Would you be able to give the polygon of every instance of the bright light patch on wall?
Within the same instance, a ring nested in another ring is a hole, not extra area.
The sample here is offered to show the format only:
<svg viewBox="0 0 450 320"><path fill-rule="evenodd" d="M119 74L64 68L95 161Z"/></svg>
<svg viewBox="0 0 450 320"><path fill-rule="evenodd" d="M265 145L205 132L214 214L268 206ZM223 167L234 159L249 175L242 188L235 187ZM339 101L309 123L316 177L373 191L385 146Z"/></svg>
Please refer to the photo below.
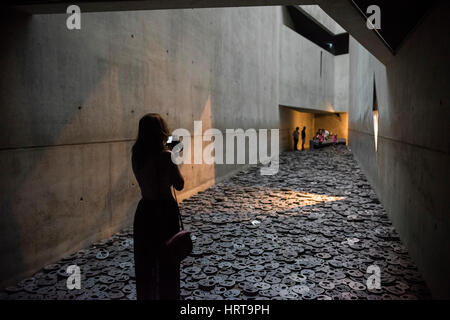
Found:
<svg viewBox="0 0 450 320"><path fill-rule="evenodd" d="M378 130L378 121L379 117L378 106L376 90L375 78L375 74L374 76L373 89L373 104L372 108L373 116L374 136L375 151L377 151Z"/></svg>
<svg viewBox="0 0 450 320"><path fill-rule="evenodd" d="M378 129L378 111L373 111L373 115L374 129L374 137L375 147L375 151L377 151L377 147Z"/></svg>

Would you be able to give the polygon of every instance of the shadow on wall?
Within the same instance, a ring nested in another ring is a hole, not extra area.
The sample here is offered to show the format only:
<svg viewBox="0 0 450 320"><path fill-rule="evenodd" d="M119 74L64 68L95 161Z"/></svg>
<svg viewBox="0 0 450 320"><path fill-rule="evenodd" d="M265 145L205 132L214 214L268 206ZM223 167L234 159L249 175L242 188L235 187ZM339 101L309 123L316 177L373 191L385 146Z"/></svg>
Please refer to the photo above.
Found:
<svg viewBox="0 0 450 320"><path fill-rule="evenodd" d="M12 196L19 188L26 176L21 175L20 178L12 181L5 179L7 169L10 172L14 172L15 175L19 175L23 169L19 166L17 161L6 161L4 154L6 151L2 148L0 151L0 169L0 191L2 195L2 200L0 204L0 235L1 233L0 250L1 261L0 270L0 287L6 282L11 275L15 275L17 268L23 270L24 264L24 258L20 251L22 240L18 235L20 231L18 217L14 215L12 200ZM20 30L29 28L31 17L26 15L12 14L14 15L7 15L2 11L1 20L1 29L0 34L4 43L11 43L15 38L20 40L25 38L25 32L20 32ZM8 91L4 86L7 80L5 74L6 73L2 73L0 87L2 93L0 96L0 105L2 105L2 113L4 113L5 104L3 99ZM8 46L0 51L0 62L3 62L9 48ZM7 137L7 133L4 126L0 126L1 133L1 137ZM15 30L16 32L8 32L5 30ZM30 171L32 167L25 170ZM14 248L17 250L10 250Z"/></svg>
<svg viewBox="0 0 450 320"><path fill-rule="evenodd" d="M0 161L2 169L0 173L2 195L0 221L1 247L0 286L11 284L66 255L76 251L95 241L108 237L131 222L140 194L131 169L131 148L137 132L139 117L147 112L160 112L170 121L180 115L161 112L161 106L147 105L133 106L133 102L146 100L146 81L134 87L130 84L131 73L139 70L145 75L148 71L146 66L131 68L114 60L108 62L92 45L96 39L71 33L68 37L63 29L50 32L55 24L64 25L66 15L18 16L12 15L2 20L8 27L1 30L2 37L9 46L0 52L0 63L5 69L0 81L3 122L1 126ZM192 113L192 119L201 118L207 123L211 112L207 93L195 96L204 107L200 114ZM195 184L199 180L194 178L201 172L214 182L214 168L206 170L198 168L187 178ZM177 64L177 69L184 68L184 64ZM115 47L108 52L114 56ZM78 65L78 61L83 61L83 68ZM178 70L186 74L188 70Z"/></svg>
<svg viewBox="0 0 450 320"><path fill-rule="evenodd" d="M377 163L377 185L382 199L387 205L393 224L397 228L411 255L419 267L435 297L450 299L450 209L449 191L450 171L449 167L450 135L450 119L448 70L450 51L450 43L442 40L441 36L450 33L450 26L448 15L450 8L448 2L442 1L443 6L434 8L434 17L429 17L427 26L433 30L420 29L423 41L421 46L417 46L418 41L406 44L398 54L396 59L386 69L388 105L382 114L376 114L379 121ZM415 72L413 77L408 73L413 63ZM426 62L417 64L417 56L421 57ZM383 121L388 112L392 122ZM399 82L408 86L399 86Z"/></svg>
<svg viewBox="0 0 450 320"><path fill-rule="evenodd" d="M148 44L147 56L135 58L125 55L136 49L142 49L133 34L114 29L103 32L117 19L127 19L134 14L145 18L146 12L128 13L108 13L97 19L98 14L86 14L83 32L67 32L64 27L66 15L8 16L1 21L7 26L1 29L2 39L10 45L0 52L0 62L4 71L0 77L2 115L0 148L0 190L2 194L0 220L0 286L5 286L95 241L105 238L131 222L140 194L130 166L131 148L137 132L139 118L149 112L158 112L165 116L171 126L192 129L193 120L204 120L204 130L214 125L214 117L220 122L220 114L214 112L212 100L211 61L199 59L204 49L194 44L182 58L196 57L196 61L173 62L172 52L179 52L185 44L177 39L181 34L174 29L174 38L167 42L163 35ZM205 188L215 182L215 165L183 165L181 169L187 181L185 189L194 192L195 187ZM185 81L175 82L175 75L184 75L190 79L186 86L181 86ZM186 10L163 18L176 20ZM122 41L110 38L120 36Z"/></svg>
<svg viewBox="0 0 450 320"><path fill-rule="evenodd" d="M165 116L171 129L185 128L193 132L193 120L203 120L203 128L272 128L278 125L277 111L271 108L276 97L275 89L277 51L272 48L279 32L275 26L263 22L274 22L275 12L271 9L218 9L215 17L209 9L205 11L179 10L155 12L128 12L86 13L81 32L69 32L65 27L66 14L7 17L2 20L7 26L0 31L3 40L10 45L0 52L0 60L3 70L0 79L2 114L0 121L1 206L0 221L0 286L13 282L95 241L108 237L132 220L140 194L130 166L131 148L136 136L140 117L149 112L156 112ZM180 168L187 182L180 198L212 185L217 179L243 166L235 165L186 164ZM249 53L234 61L235 54L242 51ZM255 32L267 35L267 29L272 37L255 36ZM202 32L201 38L186 25ZM233 19L243 20L242 24L232 24ZM261 28L252 21L261 22Z"/></svg>
<svg viewBox="0 0 450 320"><path fill-rule="evenodd" d="M3 286L31 273L43 265L59 259L61 255L80 248L88 242L96 239L98 228L93 228L95 234L89 233L89 228L109 222L111 209L109 201L97 203L95 215L86 210L87 203L99 196L91 188L99 183L95 178L100 174L95 170L89 170L90 166L89 156L92 151L92 145L84 148L78 143L72 146L61 142L65 131L71 124L79 122L79 118L85 104L89 99L90 92L77 92L76 102L63 99L74 95L73 88L60 81L66 70L74 77L78 77L65 68L65 64L49 65L49 57L43 55L39 47L48 41L45 33L38 37L35 32L44 26L32 16L23 15L15 12L3 17L2 21L7 27L1 27L1 38L9 45L1 50L0 61L4 72L0 79L2 113L3 117L1 128L0 156L1 170L0 174L2 199L1 204L0 223L1 247L0 286ZM90 73L92 83L100 83L108 71L100 65L94 73ZM104 145L99 155L108 155L108 146ZM65 121L56 123L53 119L56 113ZM103 187L106 193L110 189L108 179ZM76 175L80 170L88 173L83 177ZM52 123L43 131L42 122ZM63 98L59 102L55 96ZM74 39L72 46L77 46ZM51 47L57 45L50 42ZM110 161L103 162L106 166Z"/></svg>
<svg viewBox="0 0 450 320"><path fill-rule="evenodd" d="M109 236L130 222L139 195L129 163L132 138L125 127L114 126L114 135L120 139L113 139L104 132L110 130L111 115L114 114L115 123L128 123L134 112L133 107L121 108L131 102L121 94L130 91L129 77L130 70L117 64L108 64L88 45L80 47L80 38L76 36L64 36L63 42L60 33L48 33L55 22L63 24L65 15L22 16L14 14L2 20L9 28L2 28L2 38L10 45L0 52L0 61L5 71L0 79L1 97L0 103L3 107L2 139L0 149L2 206L0 221L1 247L0 286L10 283L93 242ZM93 115L103 109L104 123L95 121ZM102 135L92 134L92 127L105 127ZM85 63L85 68L70 64L81 60ZM74 53L66 52L65 48L74 49Z"/></svg>
<svg viewBox="0 0 450 320"><path fill-rule="evenodd" d="M354 40L351 40L351 83L350 88L351 104L351 146L353 153L379 196L403 242L407 246L410 256L418 266L435 298L449 299L450 295L450 228L448 187L450 179L449 160L450 119L448 70L450 50L450 42L441 40L450 32L449 14L450 8L448 1L438 1L411 33L396 54L395 58L385 67L381 63ZM377 118L379 123L378 129L377 148L375 148L374 127ZM378 117L374 118L374 111L378 112ZM377 84L375 89L373 73Z"/></svg>

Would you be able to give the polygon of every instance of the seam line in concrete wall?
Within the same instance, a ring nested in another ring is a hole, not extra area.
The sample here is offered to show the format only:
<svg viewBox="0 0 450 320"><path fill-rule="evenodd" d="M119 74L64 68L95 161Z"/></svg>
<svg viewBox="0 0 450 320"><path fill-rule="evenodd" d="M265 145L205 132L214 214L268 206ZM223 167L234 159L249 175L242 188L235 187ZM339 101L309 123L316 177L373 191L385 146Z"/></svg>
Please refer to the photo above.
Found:
<svg viewBox="0 0 450 320"><path fill-rule="evenodd" d="M379 135L378 134L378 138L381 139L387 140L398 143L408 145L414 147L420 148L425 150L439 153L447 155L450 153L441 150L424 146L412 143L407 142L392 138ZM375 135L372 133L370 133L362 131L351 129L349 127L348 131L351 131L356 132L362 134L368 135L373 137Z"/></svg>
<svg viewBox="0 0 450 320"><path fill-rule="evenodd" d="M68 143L58 144L48 145L30 146L12 147L8 147L0 148L0 151L15 150L26 149L30 149L47 148L54 147L73 146L80 145L99 144L110 143L129 142L137 140L135 139L120 139L118 140L98 141L86 142Z"/></svg>

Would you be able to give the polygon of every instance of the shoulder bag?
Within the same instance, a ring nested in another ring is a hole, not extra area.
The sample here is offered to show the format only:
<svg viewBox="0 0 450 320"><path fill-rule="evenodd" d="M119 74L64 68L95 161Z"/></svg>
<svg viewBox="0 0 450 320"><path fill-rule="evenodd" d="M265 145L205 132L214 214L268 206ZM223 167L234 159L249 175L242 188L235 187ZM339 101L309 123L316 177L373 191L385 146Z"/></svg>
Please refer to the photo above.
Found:
<svg viewBox="0 0 450 320"><path fill-rule="evenodd" d="M168 255L172 263L177 264L187 257L192 251L193 247L191 236L189 231L184 230L181 214L180 210L178 210L178 214L180 222L181 230L169 239L165 243ZM172 191L175 193L175 201L178 203L176 196L175 190Z"/></svg>

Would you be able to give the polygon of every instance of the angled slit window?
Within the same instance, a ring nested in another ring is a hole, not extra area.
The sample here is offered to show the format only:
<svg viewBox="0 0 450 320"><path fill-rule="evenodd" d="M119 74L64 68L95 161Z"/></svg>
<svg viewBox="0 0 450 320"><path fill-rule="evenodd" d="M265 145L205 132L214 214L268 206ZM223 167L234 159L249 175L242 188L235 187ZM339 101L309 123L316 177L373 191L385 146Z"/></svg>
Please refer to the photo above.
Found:
<svg viewBox="0 0 450 320"><path fill-rule="evenodd" d="M322 65L323 53L324 52L320 51L320 78L322 78Z"/></svg>
<svg viewBox="0 0 450 320"><path fill-rule="evenodd" d="M373 98L372 109L373 117L374 135L375 151L377 151L378 130L378 122L379 118L378 105L375 80L375 76L374 74L373 87Z"/></svg>

